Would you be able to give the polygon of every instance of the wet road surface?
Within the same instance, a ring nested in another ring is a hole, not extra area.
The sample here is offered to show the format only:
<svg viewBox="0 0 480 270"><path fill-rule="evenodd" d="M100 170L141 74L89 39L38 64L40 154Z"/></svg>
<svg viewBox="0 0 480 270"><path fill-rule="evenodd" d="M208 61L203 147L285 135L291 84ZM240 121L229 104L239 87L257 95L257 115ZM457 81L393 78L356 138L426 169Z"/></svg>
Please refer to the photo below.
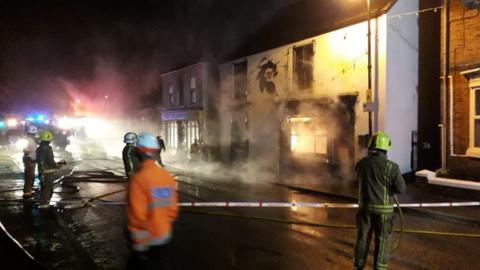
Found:
<svg viewBox="0 0 480 270"><path fill-rule="evenodd" d="M173 240L170 249L172 269L351 269L355 231L350 229L335 229L274 222L275 220L354 224L356 210L351 209L273 208L213 208L184 208L175 224ZM117 191L117 193L100 198L84 207L72 209L40 211L31 204L7 201L21 198L21 191L1 192L0 219L10 233L37 259L52 269L123 269L128 256L123 205L112 205L107 202L123 202L127 193L123 191L126 187L121 161L115 158L95 157L90 155L82 158L82 162L69 162L76 166L75 171L64 179L64 187L57 188L53 201L68 201L60 205L80 206L90 198ZM400 244L390 261L391 269L480 269L479 254L480 238L461 238L404 234ZM231 180L216 180L192 176L187 172L180 172L170 167L170 171L175 174L179 184L179 201L204 201L343 202L326 197L301 193L268 183L247 183ZM405 227L429 230L450 231L480 234L480 228L451 222L439 221L426 217L405 215ZM0 190L21 188L23 183L20 179L18 159L0 150L0 160L3 165L0 183ZM251 217L260 217L271 220L256 220ZM76 193L74 187L80 188Z"/></svg>

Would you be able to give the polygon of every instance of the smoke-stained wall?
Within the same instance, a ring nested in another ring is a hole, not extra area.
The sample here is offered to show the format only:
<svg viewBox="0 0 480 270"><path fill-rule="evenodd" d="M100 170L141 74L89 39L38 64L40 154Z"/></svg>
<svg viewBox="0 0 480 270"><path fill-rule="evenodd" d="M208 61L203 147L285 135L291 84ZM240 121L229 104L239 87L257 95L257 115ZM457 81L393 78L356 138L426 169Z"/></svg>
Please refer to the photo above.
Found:
<svg viewBox="0 0 480 270"><path fill-rule="evenodd" d="M364 111L364 106L367 101L367 23L363 22L334 31L222 64L220 68L221 112L221 138L222 152L224 160L231 160L232 127L235 123L233 116L243 109L247 112L248 142L248 159L262 164L268 169L278 172L282 155L286 155L281 136L281 122L291 116L327 117L337 111L351 111L353 116L346 114L344 118L352 117L353 136L347 138L353 147L353 160L358 160L366 154L364 135L368 135L368 113ZM415 90L417 80L416 65L418 59L416 53L394 54L395 51L408 51L411 45L391 38L387 41L387 36L392 35L394 30L388 28L389 20L385 14L372 20L372 41L373 121L374 131L386 128L392 135L394 141L393 160L399 163L405 173L410 165L410 143L406 140L415 128L416 118L416 99L411 95ZM246 82L246 95L243 100L236 97L235 65L247 61ZM299 106L293 114L284 107L292 101L308 104L322 104L326 101L335 104L331 113L324 114L312 111L312 106ZM401 31L412 30L410 35L415 36L417 25L407 24ZM407 58L400 61L405 64L395 68L396 78L388 71L401 60L397 58ZM338 127L333 136L342 137L345 131ZM350 108L345 107L345 96L354 101ZM401 8L418 9L415 5L404 4ZM400 88L409 93L403 97L399 93ZM310 75L305 75L309 69L313 70ZM346 140L335 138L336 143ZM299 75L299 68L306 72ZM337 159L342 159L335 153Z"/></svg>

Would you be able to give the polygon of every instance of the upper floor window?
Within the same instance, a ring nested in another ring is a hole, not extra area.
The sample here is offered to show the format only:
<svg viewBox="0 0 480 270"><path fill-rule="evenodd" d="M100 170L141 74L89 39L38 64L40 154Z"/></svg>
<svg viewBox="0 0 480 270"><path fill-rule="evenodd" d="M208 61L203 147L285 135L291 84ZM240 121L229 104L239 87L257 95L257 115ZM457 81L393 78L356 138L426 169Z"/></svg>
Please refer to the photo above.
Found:
<svg viewBox="0 0 480 270"><path fill-rule="evenodd" d="M196 77L191 77L190 80L190 89L195 89L197 88L196 83Z"/></svg>
<svg viewBox="0 0 480 270"><path fill-rule="evenodd" d="M198 103L197 90L196 77L191 77L190 80L190 103L192 104L196 104Z"/></svg>
<svg viewBox="0 0 480 270"><path fill-rule="evenodd" d="M173 106L174 104L175 106L175 93L173 85L170 85L168 89L168 95L169 105Z"/></svg>
<svg viewBox="0 0 480 270"><path fill-rule="evenodd" d="M300 89L304 89L312 87L313 77L313 66L314 44L312 43L306 45L294 48L294 80L299 90Z"/></svg>
<svg viewBox="0 0 480 270"><path fill-rule="evenodd" d="M178 80L178 105L184 105L184 83L182 79L180 77Z"/></svg>
<svg viewBox="0 0 480 270"><path fill-rule="evenodd" d="M247 94L247 61L243 61L243 62L236 63L233 65L234 71L234 88L233 97L236 99L245 99Z"/></svg>

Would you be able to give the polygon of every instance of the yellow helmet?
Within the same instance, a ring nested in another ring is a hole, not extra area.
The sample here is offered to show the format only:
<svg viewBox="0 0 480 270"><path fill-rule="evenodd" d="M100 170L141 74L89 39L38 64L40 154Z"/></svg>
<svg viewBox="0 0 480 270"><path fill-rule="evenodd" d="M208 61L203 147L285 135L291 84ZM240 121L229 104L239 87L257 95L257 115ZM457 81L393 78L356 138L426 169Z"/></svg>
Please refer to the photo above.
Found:
<svg viewBox="0 0 480 270"><path fill-rule="evenodd" d="M390 149L391 145L391 141L389 135L382 131L380 131L373 135L373 136L370 141L369 146L370 149L375 149L380 150L387 151Z"/></svg>
<svg viewBox="0 0 480 270"><path fill-rule="evenodd" d="M41 141L44 141L48 141L48 142L52 140L53 138L54 137L52 132L48 130L42 130L41 132L40 130L39 137Z"/></svg>

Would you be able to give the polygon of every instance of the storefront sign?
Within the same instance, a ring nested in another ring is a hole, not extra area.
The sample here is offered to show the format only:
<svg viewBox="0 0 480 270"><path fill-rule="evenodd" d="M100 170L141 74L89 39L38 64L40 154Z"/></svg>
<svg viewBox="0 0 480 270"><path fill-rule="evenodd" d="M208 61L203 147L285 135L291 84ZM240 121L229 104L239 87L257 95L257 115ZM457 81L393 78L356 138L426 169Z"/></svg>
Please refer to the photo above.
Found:
<svg viewBox="0 0 480 270"><path fill-rule="evenodd" d="M161 112L161 120L164 121L184 120L197 120L199 116L199 111L169 111L165 112Z"/></svg>

